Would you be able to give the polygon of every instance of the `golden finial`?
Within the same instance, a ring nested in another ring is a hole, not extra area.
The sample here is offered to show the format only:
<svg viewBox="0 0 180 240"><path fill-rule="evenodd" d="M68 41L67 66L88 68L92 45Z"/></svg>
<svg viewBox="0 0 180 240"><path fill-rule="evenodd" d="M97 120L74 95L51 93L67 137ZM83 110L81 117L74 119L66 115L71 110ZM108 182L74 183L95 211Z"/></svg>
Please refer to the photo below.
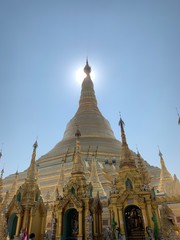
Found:
<svg viewBox="0 0 180 240"><path fill-rule="evenodd" d="M86 58L86 64L84 68L84 72L88 75L86 76L89 76L91 71L91 68L88 63L88 58Z"/></svg>
<svg viewBox="0 0 180 240"><path fill-rule="evenodd" d="M127 145L126 138L125 134L124 129L125 124L121 117L121 115L119 112L120 116L119 125L121 129L122 145L123 144Z"/></svg>
<svg viewBox="0 0 180 240"><path fill-rule="evenodd" d="M159 147L158 145L159 155L161 159L163 155L161 152Z"/></svg>

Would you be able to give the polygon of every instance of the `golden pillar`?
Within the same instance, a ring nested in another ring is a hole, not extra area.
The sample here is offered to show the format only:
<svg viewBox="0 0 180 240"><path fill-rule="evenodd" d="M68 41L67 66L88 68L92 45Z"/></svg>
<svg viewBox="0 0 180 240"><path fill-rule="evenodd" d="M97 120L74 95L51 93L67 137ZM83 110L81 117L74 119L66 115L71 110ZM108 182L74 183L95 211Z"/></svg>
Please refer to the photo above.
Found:
<svg viewBox="0 0 180 240"><path fill-rule="evenodd" d="M119 225L119 221L118 216L117 208L114 204L113 209L115 222L118 224L116 225Z"/></svg>
<svg viewBox="0 0 180 240"><path fill-rule="evenodd" d="M26 206L25 211L23 221L22 229L26 229L24 228L28 227L29 217L29 208L27 207Z"/></svg>
<svg viewBox="0 0 180 240"><path fill-rule="evenodd" d="M103 212L99 213L99 224L100 226L99 233L102 234L102 213Z"/></svg>
<svg viewBox="0 0 180 240"><path fill-rule="evenodd" d="M148 200L146 201L147 205L147 209L148 221L148 225L153 229L152 213L151 203L150 200Z"/></svg>
<svg viewBox="0 0 180 240"><path fill-rule="evenodd" d="M125 222L124 224L123 213L123 211L122 206L118 208L119 217L119 221L120 225L119 223L120 232L123 236L125 233L124 226Z"/></svg>
<svg viewBox="0 0 180 240"><path fill-rule="evenodd" d="M20 213L17 214L18 219L17 224L15 236L17 237L19 234L21 228L22 218L22 214Z"/></svg>
<svg viewBox="0 0 180 240"><path fill-rule="evenodd" d="M62 210L60 210L58 216L57 215L57 220L56 235L56 239L61 239L62 231Z"/></svg>
<svg viewBox="0 0 180 240"><path fill-rule="evenodd" d="M79 209L78 212L79 226L78 239L78 240L82 239L83 234L83 230L82 221L83 223L82 214L82 209Z"/></svg>
<svg viewBox="0 0 180 240"><path fill-rule="evenodd" d="M95 237L97 234L97 230L96 219L96 215L94 211L93 214L93 221L94 233Z"/></svg>
<svg viewBox="0 0 180 240"><path fill-rule="evenodd" d="M144 228L145 226L145 229L148 224L146 211L144 206L142 209L142 214L144 222Z"/></svg>
<svg viewBox="0 0 180 240"><path fill-rule="evenodd" d="M31 208L30 214L30 218L29 225L28 232L29 234L32 230L32 223L33 217L32 210Z"/></svg>
<svg viewBox="0 0 180 240"><path fill-rule="evenodd" d="M41 227L41 232L40 233L42 237L44 234L45 229L46 215L43 214L42 218Z"/></svg>

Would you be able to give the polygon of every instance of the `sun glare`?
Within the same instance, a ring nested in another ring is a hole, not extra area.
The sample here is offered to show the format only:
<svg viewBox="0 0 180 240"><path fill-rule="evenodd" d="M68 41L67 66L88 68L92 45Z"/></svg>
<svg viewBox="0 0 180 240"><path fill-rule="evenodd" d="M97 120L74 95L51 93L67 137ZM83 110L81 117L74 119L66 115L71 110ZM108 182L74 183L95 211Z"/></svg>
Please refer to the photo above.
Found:
<svg viewBox="0 0 180 240"><path fill-rule="evenodd" d="M84 71L84 67L80 67L82 68L77 69L76 74L76 81L80 84L81 84L86 76L85 72ZM90 74L92 80L94 80L94 75L95 77L93 70Z"/></svg>

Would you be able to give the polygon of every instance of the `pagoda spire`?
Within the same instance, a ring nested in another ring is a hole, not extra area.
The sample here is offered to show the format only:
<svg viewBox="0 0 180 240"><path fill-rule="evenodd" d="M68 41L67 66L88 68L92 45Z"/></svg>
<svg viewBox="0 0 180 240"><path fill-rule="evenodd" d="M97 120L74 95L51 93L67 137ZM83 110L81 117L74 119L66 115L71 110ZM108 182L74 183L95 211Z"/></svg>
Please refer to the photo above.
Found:
<svg viewBox="0 0 180 240"><path fill-rule="evenodd" d="M66 155L62 160L61 164L60 173L58 181L56 188L58 189L60 195L63 195L63 188L65 184L64 168L64 164L66 161Z"/></svg>
<svg viewBox="0 0 180 240"><path fill-rule="evenodd" d="M131 152L128 146L126 139L126 137L124 129L124 124L125 126L124 122L120 116L120 118L119 125L121 130L121 134L122 142L120 154L120 168L127 166L125 167L136 167L135 160L134 160Z"/></svg>
<svg viewBox="0 0 180 240"><path fill-rule="evenodd" d="M123 145L124 146L128 146L126 139L126 137L124 129L125 124L120 115L119 125L121 130L122 146Z"/></svg>
<svg viewBox="0 0 180 240"><path fill-rule="evenodd" d="M137 151L138 163L138 169L142 179L143 184L147 185L148 184L150 183L150 180L147 168L146 169L145 163L139 152L140 151Z"/></svg>
<svg viewBox="0 0 180 240"><path fill-rule="evenodd" d="M37 173L36 158L36 150L38 146L37 140L36 140L33 146L33 150L31 162L29 167L27 171L27 175L26 182L33 181L34 183L37 179Z"/></svg>
<svg viewBox="0 0 180 240"><path fill-rule="evenodd" d="M173 180L172 176L171 175L167 169L163 158L163 155L159 149L160 162L161 164L161 171L160 176L159 191L160 191L164 192L167 183L171 183Z"/></svg>
<svg viewBox="0 0 180 240"><path fill-rule="evenodd" d="M12 197L16 194L17 188L17 181L18 175L18 171L16 171L13 182L10 192L10 194Z"/></svg>
<svg viewBox="0 0 180 240"><path fill-rule="evenodd" d="M96 157L93 157L91 165L91 170L90 174L89 183L90 181L93 187L93 193L97 192L97 191L99 192L101 196L106 196L106 194L102 185L99 179L98 173L97 170L97 162L95 158Z"/></svg>
<svg viewBox="0 0 180 240"><path fill-rule="evenodd" d="M90 76L91 71L91 67L90 67L88 62L88 58L86 58L86 64L84 68L84 72L85 72L87 76Z"/></svg>
<svg viewBox="0 0 180 240"><path fill-rule="evenodd" d="M81 160L80 147L80 138L81 134L79 128L78 130L78 125L77 128L75 135L76 139L76 146L75 153L73 161L72 175L83 174L84 176L84 168L83 164Z"/></svg>
<svg viewBox="0 0 180 240"><path fill-rule="evenodd" d="M94 85L90 75L91 71L91 67L89 66L88 59L86 59L86 64L84 68L84 73L85 71L86 76L83 81L82 83L82 87L81 94L79 102L79 108L77 112L77 113L85 111L91 111L89 112L96 111L100 112L97 106L97 102L94 89Z"/></svg>

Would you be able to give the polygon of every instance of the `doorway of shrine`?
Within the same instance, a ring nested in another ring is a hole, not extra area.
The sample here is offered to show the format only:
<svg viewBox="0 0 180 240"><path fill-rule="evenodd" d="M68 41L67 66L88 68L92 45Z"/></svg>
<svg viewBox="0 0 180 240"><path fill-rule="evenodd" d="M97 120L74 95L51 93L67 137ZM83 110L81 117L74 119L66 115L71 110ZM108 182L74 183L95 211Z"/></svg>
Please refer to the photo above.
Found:
<svg viewBox="0 0 180 240"><path fill-rule="evenodd" d="M76 209L74 208L70 208L72 209L68 209L65 213L63 219L63 240L77 240L78 232L78 213Z"/></svg>
<svg viewBox="0 0 180 240"><path fill-rule="evenodd" d="M129 205L131 206L127 206L124 211L124 219L125 225L126 239L129 240L145 240L145 231L143 218L141 209L138 207L134 205Z"/></svg>
<svg viewBox="0 0 180 240"><path fill-rule="evenodd" d="M11 214L8 220L7 229L10 239L14 238L14 236L16 232L17 223L17 219L18 219L15 213Z"/></svg>

